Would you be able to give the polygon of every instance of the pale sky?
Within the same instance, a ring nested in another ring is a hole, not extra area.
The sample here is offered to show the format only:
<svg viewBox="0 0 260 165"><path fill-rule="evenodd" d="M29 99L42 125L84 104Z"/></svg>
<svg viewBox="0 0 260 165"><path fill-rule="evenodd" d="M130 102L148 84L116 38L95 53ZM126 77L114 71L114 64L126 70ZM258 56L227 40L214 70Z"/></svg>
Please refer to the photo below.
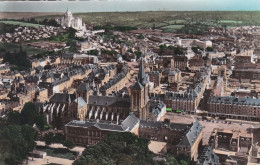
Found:
<svg viewBox="0 0 260 165"><path fill-rule="evenodd" d="M68 6L72 12L87 12L122 11L147 11L166 10L170 11L191 10L226 10L260 10L260 0L91 0L89 1L75 1L43 2L30 2L32 1L22 2L0 2L0 12L7 11L12 11L23 12L21 11L30 12L63 12Z"/></svg>

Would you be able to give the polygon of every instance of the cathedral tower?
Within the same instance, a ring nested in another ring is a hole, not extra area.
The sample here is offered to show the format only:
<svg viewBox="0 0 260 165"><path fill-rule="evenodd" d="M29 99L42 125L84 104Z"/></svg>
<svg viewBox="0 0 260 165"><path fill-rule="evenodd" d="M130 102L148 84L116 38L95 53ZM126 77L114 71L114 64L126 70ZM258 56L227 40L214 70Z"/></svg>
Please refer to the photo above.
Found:
<svg viewBox="0 0 260 165"><path fill-rule="evenodd" d="M135 84L131 87L131 109L135 114L137 116L142 120L146 120L147 119L148 107L148 81L147 76L145 73L143 64L143 60L142 58L140 59L139 70L137 80Z"/></svg>

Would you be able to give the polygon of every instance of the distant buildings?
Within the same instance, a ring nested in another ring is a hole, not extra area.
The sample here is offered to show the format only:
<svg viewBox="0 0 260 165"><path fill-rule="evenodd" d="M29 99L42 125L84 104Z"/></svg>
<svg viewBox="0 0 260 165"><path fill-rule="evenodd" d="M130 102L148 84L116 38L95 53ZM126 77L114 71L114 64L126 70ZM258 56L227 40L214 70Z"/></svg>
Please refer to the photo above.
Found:
<svg viewBox="0 0 260 165"><path fill-rule="evenodd" d="M212 47L212 42L210 41L202 41L195 39L178 39L177 42L178 45L186 47L191 46L196 46L206 49L204 48L211 47Z"/></svg>
<svg viewBox="0 0 260 165"><path fill-rule="evenodd" d="M67 10L62 18L57 18L55 19L58 23L59 24L63 27L71 27L77 30L81 30L84 31L86 30L86 26L84 22L83 24L82 18L78 17L74 17L71 12L67 9Z"/></svg>
<svg viewBox="0 0 260 165"><path fill-rule="evenodd" d="M97 64L98 62L98 57L93 55L82 54L78 54L74 53L75 54L64 54L62 55L60 61L61 59L60 63L63 64L73 64L77 65L92 64Z"/></svg>

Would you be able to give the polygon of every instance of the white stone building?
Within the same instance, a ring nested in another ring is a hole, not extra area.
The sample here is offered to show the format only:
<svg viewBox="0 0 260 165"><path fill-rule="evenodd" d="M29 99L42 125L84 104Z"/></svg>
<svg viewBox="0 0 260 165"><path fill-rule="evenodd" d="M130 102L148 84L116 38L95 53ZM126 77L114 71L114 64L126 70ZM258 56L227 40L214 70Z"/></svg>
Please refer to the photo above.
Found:
<svg viewBox="0 0 260 165"><path fill-rule="evenodd" d="M67 10L62 18L57 18L55 19L59 25L60 24L63 27L71 27L77 30L85 31L86 30L86 26L84 22L83 24L82 18L78 17L74 17L71 12L67 9Z"/></svg>

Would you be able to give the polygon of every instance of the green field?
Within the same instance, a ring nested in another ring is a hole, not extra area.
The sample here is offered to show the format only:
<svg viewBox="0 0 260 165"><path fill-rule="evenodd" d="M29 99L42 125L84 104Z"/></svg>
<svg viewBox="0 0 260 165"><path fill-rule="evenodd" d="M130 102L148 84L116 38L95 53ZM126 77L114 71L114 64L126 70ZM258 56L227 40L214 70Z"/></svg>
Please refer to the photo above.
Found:
<svg viewBox="0 0 260 165"><path fill-rule="evenodd" d="M0 21L0 23L9 24L23 26L31 27L35 27L38 28L38 27L43 25L37 24L29 23L17 21Z"/></svg>
<svg viewBox="0 0 260 165"><path fill-rule="evenodd" d="M132 26L140 28L158 28L163 30L167 32L186 33L202 33L210 27L217 26L235 27L236 26L260 25L260 11L152 11L148 12L112 12L90 13L79 13L73 14L82 18L87 24L102 25L112 24L118 26ZM42 20L46 18L51 18L62 17L57 15L51 16L44 16L38 17L35 19Z"/></svg>
<svg viewBox="0 0 260 165"><path fill-rule="evenodd" d="M4 50L12 52L17 51L17 53L20 49L20 45L19 44L9 43L0 43L0 49L6 49ZM24 51L26 51L28 55L31 55L40 53L45 52L45 50L39 49L34 48L26 46L24 46L22 47Z"/></svg>
<svg viewBox="0 0 260 165"><path fill-rule="evenodd" d="M226 23L231 24L229 23L234 24L242 24L244 22L240 21L228 20L220 20L219 23Z"/></svg>
<svg viewBox="0 0 260 165"><path fill-rule="evenodd" d="M166 32L170 32L174 33L183 28L185 26L183 25L167 25L169 26L164 26L160 28Z"/></svg>

